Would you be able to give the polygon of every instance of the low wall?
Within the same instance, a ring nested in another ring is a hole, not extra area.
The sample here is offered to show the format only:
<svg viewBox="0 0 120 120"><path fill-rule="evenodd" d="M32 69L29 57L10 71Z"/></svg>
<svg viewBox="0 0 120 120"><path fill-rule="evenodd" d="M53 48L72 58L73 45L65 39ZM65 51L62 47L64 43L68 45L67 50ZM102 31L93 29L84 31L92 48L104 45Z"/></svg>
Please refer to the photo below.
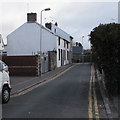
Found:
<svg viewBox="0 0 120 120"><path fill-rule="evenodd" d="M91 55L83 55L83 56L80 54L73 54L72 62L74 63L85 62L92 62L92 58Z"/></svg>
<svg viewBox="0 0 120 120"><path fill-rule="evenodd" d="M57 66L57 53L54 51L48 51L48 55L49 59L48 64L49 62L49 71L50 71L54 70Z"/></svg>
<svg viewBox="0 0 120 120"><path fill-rule="evenodd" d="M39 70L40 66L40 57L38 56L3 56L2 60L7 64L9 68L9 72L11 76L36 76L40 75L40 68Z"/></svg>

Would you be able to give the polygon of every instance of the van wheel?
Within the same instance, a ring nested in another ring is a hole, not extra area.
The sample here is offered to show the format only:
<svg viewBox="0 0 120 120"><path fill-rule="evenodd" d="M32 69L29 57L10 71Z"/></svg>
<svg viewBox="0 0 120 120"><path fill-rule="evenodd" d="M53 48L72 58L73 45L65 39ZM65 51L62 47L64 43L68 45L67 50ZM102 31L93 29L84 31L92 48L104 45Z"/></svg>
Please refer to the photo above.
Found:
<svg viewBox="0 0 120 120"><path fill-rule="evenodd" d="M4 88L3 86L2 95L2 103L7 103L9 101L10 97L10 91L8 87L6 85Z"/></svg>

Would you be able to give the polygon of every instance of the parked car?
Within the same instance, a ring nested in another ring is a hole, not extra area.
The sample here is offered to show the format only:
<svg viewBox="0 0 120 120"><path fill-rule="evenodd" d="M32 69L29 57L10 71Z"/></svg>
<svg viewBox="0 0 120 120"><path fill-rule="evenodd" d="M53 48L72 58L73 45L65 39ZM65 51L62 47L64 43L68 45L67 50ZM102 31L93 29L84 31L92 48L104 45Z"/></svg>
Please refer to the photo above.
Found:
<svg viewBox="0 0 120 120"><path fill-rule="evenodd" d="M0 60L0 94L2 102L3 103L7 103L10 99L10 94L11 90L10 79L9 74L8 67L4 62Z"/></svg>

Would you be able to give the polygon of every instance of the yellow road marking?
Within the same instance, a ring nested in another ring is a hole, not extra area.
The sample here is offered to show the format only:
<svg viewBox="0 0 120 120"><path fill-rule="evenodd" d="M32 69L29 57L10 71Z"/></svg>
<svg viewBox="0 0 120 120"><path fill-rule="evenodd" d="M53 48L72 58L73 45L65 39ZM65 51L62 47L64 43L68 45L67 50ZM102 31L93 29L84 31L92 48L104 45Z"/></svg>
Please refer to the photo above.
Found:
<svg viewBox="0 0 120 120"><path fill-rule="evenodd" d="M99 112L98 107L96 94L95 87L95 76L93 76L93 90L94 102L95 112L95 116L96 120L99 120Z"/></svg>
<svg viewBox="0 0 120 120"><path fill-rule="evenodd" d="M19 93L11 96L11 97L15 97L26 94L27 93L38 87L43 85L53 80L54 80L62 75L77 65L78 64L74 65L68 68L59 74L52 78L48 80L38 84L30 88Z"/></svg>
<svg viewBox="0 0 120 120"><path fill-rule="evenodd" d="M68 68L59 74L52 78L48 80L38 84L26 90L24 90L24 91L17 94L10 96L13 97L14 97L26 94L27 93L38 87L43 85L53 80L54 80L62 75L71 69L75 66L78 64L74 65ZM93 118L93 111L92 96L92 82L94 85L94 81L95 79L93 75L93 66L91 66L91 74L90 81L89 96L89 105L88 112L89 120L92 120ZM95 114L96 120L99 120L99 112L97 103L97 99L96 95L95 88L93 88L93 92L94 102Z"/></svg>
<svg viewBox="0 0 120 120"><path fill-rule="evenodd" d="M92 120L93 118L93 108L95 112L95 116L96 120L99 120L99 111L98 107L96 94L95 87L95 80L94 69L92 65L91 67L91 73L90 82L89 95L89 100L88 113L89 120ZM93 106L92 102L93 104L94 102L94 108ZM92 98L93 95L93 100Z"/></svg>
<svg viewBox="0 0 120 120"><path fill-rule="evenodd" d="M91 120L93 117L92 104L92 71L93 73L92 69L92 65L91 67L91 73L90 82L89 95L89 100L88 113L89 120Z"/></svg>

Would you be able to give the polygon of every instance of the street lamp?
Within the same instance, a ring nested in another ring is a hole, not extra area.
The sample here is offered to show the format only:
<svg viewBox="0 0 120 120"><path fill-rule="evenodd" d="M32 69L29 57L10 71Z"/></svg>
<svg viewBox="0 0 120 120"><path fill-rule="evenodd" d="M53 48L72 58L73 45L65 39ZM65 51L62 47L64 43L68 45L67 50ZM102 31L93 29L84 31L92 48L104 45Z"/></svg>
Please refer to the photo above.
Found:
<svg viewBox="0 0 120 120"><path fill-rule="evenodd" d="M42 13L43 11L47 11L52 10L50 8L46 8L46 9L41 10L40 21L41 26L40 29L40 55L42 52Z"/></svg>
<svg viewBox="0 0 120 120"><path fill-rule="evenodd" d="M40 23L42 26L42 13L43 11L47 11L52 10L50 8L46 8L46 9L41 10L41 16Z"/></svg>
<svg viewBox="0 0 120 120"><path fill-rule="evenodd" d="M45 11L49 11L50 9L51 8L48 8L41 10L40 17L40 26L41 24L40 31L40 59L41 61L42 53L42 12ZM41 66L41 74L42 72L42 64Z"/></svg>
<svg viewBox="0 0 120 120"><path fill-rule="evenodd" d="M82 49L82 62L84 62L84 46ZM82 45L83 47L83 42L84 36L82 36Z"/></svg>

